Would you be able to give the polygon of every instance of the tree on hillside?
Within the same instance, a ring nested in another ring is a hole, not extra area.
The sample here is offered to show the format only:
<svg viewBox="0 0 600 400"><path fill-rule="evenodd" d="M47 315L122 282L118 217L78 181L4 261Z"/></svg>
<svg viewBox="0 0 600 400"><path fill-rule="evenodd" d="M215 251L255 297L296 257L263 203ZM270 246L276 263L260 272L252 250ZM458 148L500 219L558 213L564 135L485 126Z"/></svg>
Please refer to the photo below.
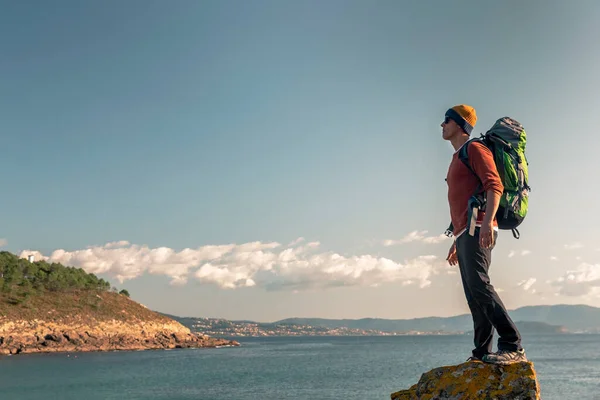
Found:
<svg viewBox="0 0 600 400"><path fill-rule="evenodd" d="M126 289L122 289L119 293L119 294L124 295L128 297L130 297L130 296L129 292Z"/></svg>
<svg viewBox="0 0 600 400"><path fill-rule="evenodd" d="M66 267L59 263L49 263L44 260L38 261L31 263L28 260L20 258L14 254L6 251L0 251L0 290L6 293L10 293L17 289L29 293L38 290L65 291L63 290L94 290L109 291L111 287L109 282L99 278L93 274L88 274L82 268Z"/></svg>

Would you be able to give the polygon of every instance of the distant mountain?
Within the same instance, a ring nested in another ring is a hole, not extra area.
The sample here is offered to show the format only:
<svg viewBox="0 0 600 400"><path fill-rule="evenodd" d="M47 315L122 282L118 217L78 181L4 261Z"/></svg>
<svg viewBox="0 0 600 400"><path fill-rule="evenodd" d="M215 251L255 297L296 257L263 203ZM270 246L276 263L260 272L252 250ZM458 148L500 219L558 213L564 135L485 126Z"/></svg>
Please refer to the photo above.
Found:
<svg viewBox="0 0 600 400"><path fill-rule="evenodd" d="M330 328L345 327L357 329L369 329L390 332L423 331L429 332L438 331L468 331L472 329L472 319L469 313L451 317L432 317L409 319L376 319L372 318L356 319L331 319L309 318L289 318L275 322L275 324L292 324L318 326L322 326ZM550 305L548 306L528 306L509 311L512 318L515 322L525 321L530 322L539 322L551 325L561 326L572 332L585 331L600 331L600 308L584 305Z"/></svg>
<svg viewBox="0 0 600 400"><path fill-rule="evenodd" d="M542 322L522 321L518 321L516 324L519 331L522 335L535 334L547 333L558 334L568 333L568 330L563 326L553 325Z"/></svg>
<svg viewBox="0 0 600 400"><path fill-rule="evenodd" d="M274 335L330 334L339 335L407 334L420 333L457 333L470 332L473 328L471 315L467 314L450 317L432 317L409 319L380 319L376 318L348 319L298 318L290 318L268 323L243 320L230 321L225 319L182 317L165 314L166 316L175 320L195 331L204 332L211 335L230 335L251 336ZM554 305L550 306L529 306L510 311L512 318L523 333L556 333L579 332L600 333L600 308L583 305Z"/></svg>
<svg viewBox="0 0 600 400"><path fill-rule="evenodd" d="M564 327L562 326L548 324L543 322L519 321L515 323L521 335L527 336L533 334L565 334L570 332ZM464 332L469 335L473 334L472 330Z"/></svg>
<svg viewBox="0 0 600 400"><path fill-rule="evenodd" d="M561 325L565 327L570 331L591 331L595 330L600 331L600 308L584 305L552 305L548 306L532 306L522 307L510 313L515 321L528 321L543 322L554 325Z"/></svg>

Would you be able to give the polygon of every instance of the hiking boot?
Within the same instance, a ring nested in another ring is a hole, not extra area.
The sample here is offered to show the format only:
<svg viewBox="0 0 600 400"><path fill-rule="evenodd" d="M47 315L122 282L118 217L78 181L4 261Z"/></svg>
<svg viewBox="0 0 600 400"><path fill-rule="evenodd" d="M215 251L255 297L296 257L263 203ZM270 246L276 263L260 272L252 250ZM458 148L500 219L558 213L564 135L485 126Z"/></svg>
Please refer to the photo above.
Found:
<svg viewBox="0 0 600 400"><path fill-rule="evenodd" d="M525 362L528 361L524 350L523 349L516 351L504 350L500 350L496 353L488 354L483 357L482 361L488 363L494 364L505 365L521 362Z"/></svg>
<svg viewBox="0 0 600 400"><path fill-rule="evenodd" d="M482 359L478 357L474 356L469 357L466 361L467 362L482 362Z"/></svg>

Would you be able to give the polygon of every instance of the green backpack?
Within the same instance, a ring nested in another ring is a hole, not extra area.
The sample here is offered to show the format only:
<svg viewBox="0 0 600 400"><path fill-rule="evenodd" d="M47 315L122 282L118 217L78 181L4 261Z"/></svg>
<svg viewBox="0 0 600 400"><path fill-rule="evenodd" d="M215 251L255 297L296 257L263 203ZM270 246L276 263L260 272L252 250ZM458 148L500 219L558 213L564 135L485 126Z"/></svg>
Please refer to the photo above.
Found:
<svg viewBox="0 0 600 400"><path fill-rule="evenodd" d="M496 216L499 229L512 231L514 237L518 239L520 234L517 228L523 221L527 214L529 193L531 189L528 183L528 162L525 155L526 139L526 133L522 125L517 121L508 117L504 117L497 120L490 130L478 138L471 139L467 144L462 147L458 156L473 173L468 161L468 144L473 141L479 141L489 148L492 153L501 180L504 186ZM469 217L473 207L485 210L485 195L480 185L469 202Z"/></svg>

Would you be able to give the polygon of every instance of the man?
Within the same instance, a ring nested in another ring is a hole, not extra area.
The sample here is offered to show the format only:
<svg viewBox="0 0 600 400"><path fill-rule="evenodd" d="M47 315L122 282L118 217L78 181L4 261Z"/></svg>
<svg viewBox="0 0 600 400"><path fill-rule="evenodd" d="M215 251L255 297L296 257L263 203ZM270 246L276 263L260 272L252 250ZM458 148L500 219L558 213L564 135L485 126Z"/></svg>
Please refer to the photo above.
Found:
<svg viewBox="0 0 600 400"><path fill-rule="evenodd" d="M497 222L495 216L503 189L503 185L496 168L491 151L481 143L468 141L477 120L475 108L464 104L452 107L446 112L444 120L441 125L443 139L451 143L455 151L447 173L448 197L453 233L455 240L449 251L447 259L450 265L459 265L463 286L474 324L474 348L469 359L503 365L528 360L521 345L521 336L494 288L491 284L488 272L491 261L491 253L497 238ZM479 187L486 196L485 212L479 210L468 222L469 210L469 200ZM467 145L468 160L473 172L457 157L462 145ZM492 352L492 342L495 327L499 334L497 354ZM474 221L474 230L470 226L469 221Z"/></svg>

